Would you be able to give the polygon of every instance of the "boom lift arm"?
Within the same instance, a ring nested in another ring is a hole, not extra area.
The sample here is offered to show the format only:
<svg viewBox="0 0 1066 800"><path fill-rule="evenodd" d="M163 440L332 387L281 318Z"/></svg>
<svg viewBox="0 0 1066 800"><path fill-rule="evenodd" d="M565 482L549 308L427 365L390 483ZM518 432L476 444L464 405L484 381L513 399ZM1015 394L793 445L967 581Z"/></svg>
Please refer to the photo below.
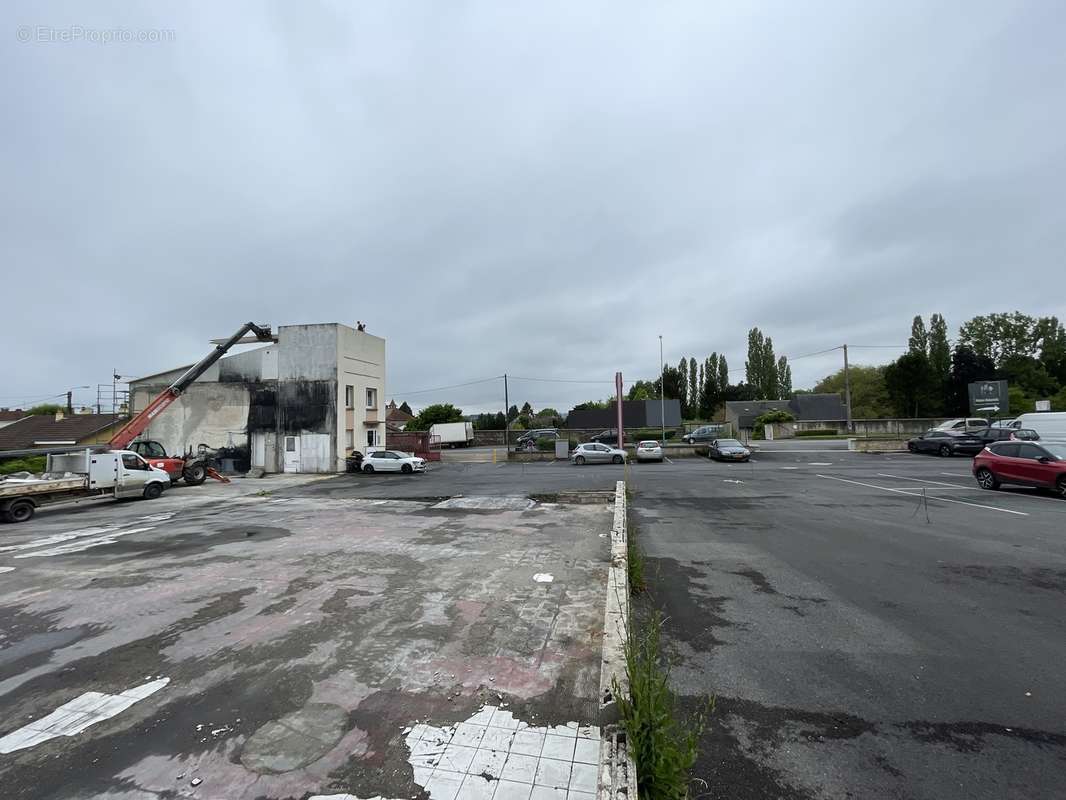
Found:
<svg viewBox="0 0 1066 800"><path fill-rule="evenodd" d="M274 340L270 326L260 326L248 321L233 336L216 346L214 350L189 369L148 404L145 409L136 415L113 436L107 445L112 449L126 449L149 425L154 418L178 398L184 391L216 362L250 330L258 341L269 342Z"/></svg>

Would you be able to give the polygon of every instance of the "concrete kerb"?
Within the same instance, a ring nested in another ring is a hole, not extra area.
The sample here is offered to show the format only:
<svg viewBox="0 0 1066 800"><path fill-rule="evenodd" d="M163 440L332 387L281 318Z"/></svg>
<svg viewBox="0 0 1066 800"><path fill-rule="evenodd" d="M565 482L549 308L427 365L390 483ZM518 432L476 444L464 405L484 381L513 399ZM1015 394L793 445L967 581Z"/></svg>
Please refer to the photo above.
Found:
<svg viewBox="0 0 1066 800"><path fill-rule="evenodd" d="M626 486L624 481L617 481L614 502L614 516L611 533L611 558L608 575L601 666L600 693L601 743L597 796L597 800L637 800L637 773L624 732L619 723L619 714L615 686L622 692L628 693L629 689L626 672L625 649L629 634L630 610L628 575L628 546Z"/></svg>

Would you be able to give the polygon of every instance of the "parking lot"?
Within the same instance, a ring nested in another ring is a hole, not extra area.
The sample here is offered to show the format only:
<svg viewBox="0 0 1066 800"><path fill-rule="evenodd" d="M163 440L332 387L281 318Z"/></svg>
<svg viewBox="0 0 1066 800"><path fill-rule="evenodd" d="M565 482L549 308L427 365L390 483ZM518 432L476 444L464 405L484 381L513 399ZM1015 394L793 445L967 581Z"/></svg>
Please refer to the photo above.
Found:
<svg viewBox="0 0 1066 800"><path fill-rule="evenodd" d="M832 443L761 449L751 464L683 463L631 470L637 533L647 553L651 590L642 605L663 608L675 684L692 708L703 693L718 697L695 771L703 798L1060 798L1066 769L1066 697L1061 690L1062 663L1066 663L1066 623L1061 610L1066 588L1066 503L1036 490L981 491L969 473L970 459L848 453Z"/></svg>
<svg viewBox="0 0 1066 800"><path fill-rule="evenodd" d="M170 491L160 500L45 510L29 524L1 527L0 743L32 744L0 754L5 798L298 798L348 793L362 797L483 797L484 786L461 788L484 747L462 744L470 763L431 764L437 739L477 730L485 743L497 724L561 733L595 720L609 516L605 504L558 503L567 492L607 492L626 475L633 490L633 530L647 553L650 590L637 605L662 608L674 682L688 708L710 693L718 702L701 746L694 793L706 798L1059 797L1066 756L1066 701L1059 687L1066 640L1061 610L1066 587L1066 503L1031 489L982 492L968 473L969 459L850 453L838 442L764 445L747 465L688 459L626 467L535 463L436 463L427 474L276 478ZM578 747L568 775L585 781ZM112 715L78 710L91 700Z"/></svg>
<svg viewBox="0 0 1066 800"><path fill-rule="evenodd" d="M475 797L504 785L528 798L534 783L550 782L578 800L594 790L598 700L610 514L606 504L572 505L530 501L521 470L509 485L463 480L463 469L436 468L427 476L341 476L330 479L280 477L192 488L176 487L157 500L47 509L28 524L0 528L0 782L3 798L297 798L334 794L409 798L426 788L434 798ZM551 488L557 478L529 483Z"/></svg>

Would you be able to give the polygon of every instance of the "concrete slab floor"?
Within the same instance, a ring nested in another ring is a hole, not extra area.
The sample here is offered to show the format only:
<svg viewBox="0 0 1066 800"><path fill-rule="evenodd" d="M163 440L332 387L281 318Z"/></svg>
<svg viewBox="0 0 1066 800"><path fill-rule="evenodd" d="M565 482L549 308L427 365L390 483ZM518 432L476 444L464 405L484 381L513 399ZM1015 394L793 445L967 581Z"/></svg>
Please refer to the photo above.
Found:
<svg viewBox="0 0 1066 800"><path fill-rule="evenodd" d="M588 750L553 741L550 752L533 754L526 730L556 737L596 720L601 636L611 515L605 506L479 501L434 507L430 501L263 495L243 490L235 493L176 491L158 501L98 504L0 529L0 566L11 568L0 581L0 738L20 730L91 692L115 697L164 676L170 680L150 694L72 734L60 723L57 735L0 756L3 798L304 798L314 795L409 798L421 795L439 768L437 798L485 796L486 786L459 792L472 764L503 758L492 792L585 799ZM449 761L416 774L413 732L418 725L448 732ZM489 725L496 710L514 729ZM513 749L512 784L502 780Z"/></svg>

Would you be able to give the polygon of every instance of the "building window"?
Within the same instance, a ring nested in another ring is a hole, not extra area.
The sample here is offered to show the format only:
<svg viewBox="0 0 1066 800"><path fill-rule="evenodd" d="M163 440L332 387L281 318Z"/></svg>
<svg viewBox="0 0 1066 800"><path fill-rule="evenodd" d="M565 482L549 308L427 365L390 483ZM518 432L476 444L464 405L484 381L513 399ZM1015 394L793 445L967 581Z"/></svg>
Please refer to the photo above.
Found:
<svg viewBox="0 0 1066 800"><path fill-rule="evenodd" d="M354 449L354 430L350 429L346 430L345 443L345 447L349 450Z"/></svg>
<svg viewBox="0 0 1066 800"><path fill-rule="evenodd" d="M366 409L377 409L377 392L375 388L366 388Z"/></svg>
<svg viewBox="0 0 1066 800"><path fill-rule="evenodd" d="M373 447L377 445L377 433L376 429L367 429L367 448Z"/></svg>
<svg viewBox="0 0 1066 800"><path fill-rule="evenodd" d="M351 385L346 385L345 390L345 407L348 409L354 409L354 391L355 387Z"/></svg>

